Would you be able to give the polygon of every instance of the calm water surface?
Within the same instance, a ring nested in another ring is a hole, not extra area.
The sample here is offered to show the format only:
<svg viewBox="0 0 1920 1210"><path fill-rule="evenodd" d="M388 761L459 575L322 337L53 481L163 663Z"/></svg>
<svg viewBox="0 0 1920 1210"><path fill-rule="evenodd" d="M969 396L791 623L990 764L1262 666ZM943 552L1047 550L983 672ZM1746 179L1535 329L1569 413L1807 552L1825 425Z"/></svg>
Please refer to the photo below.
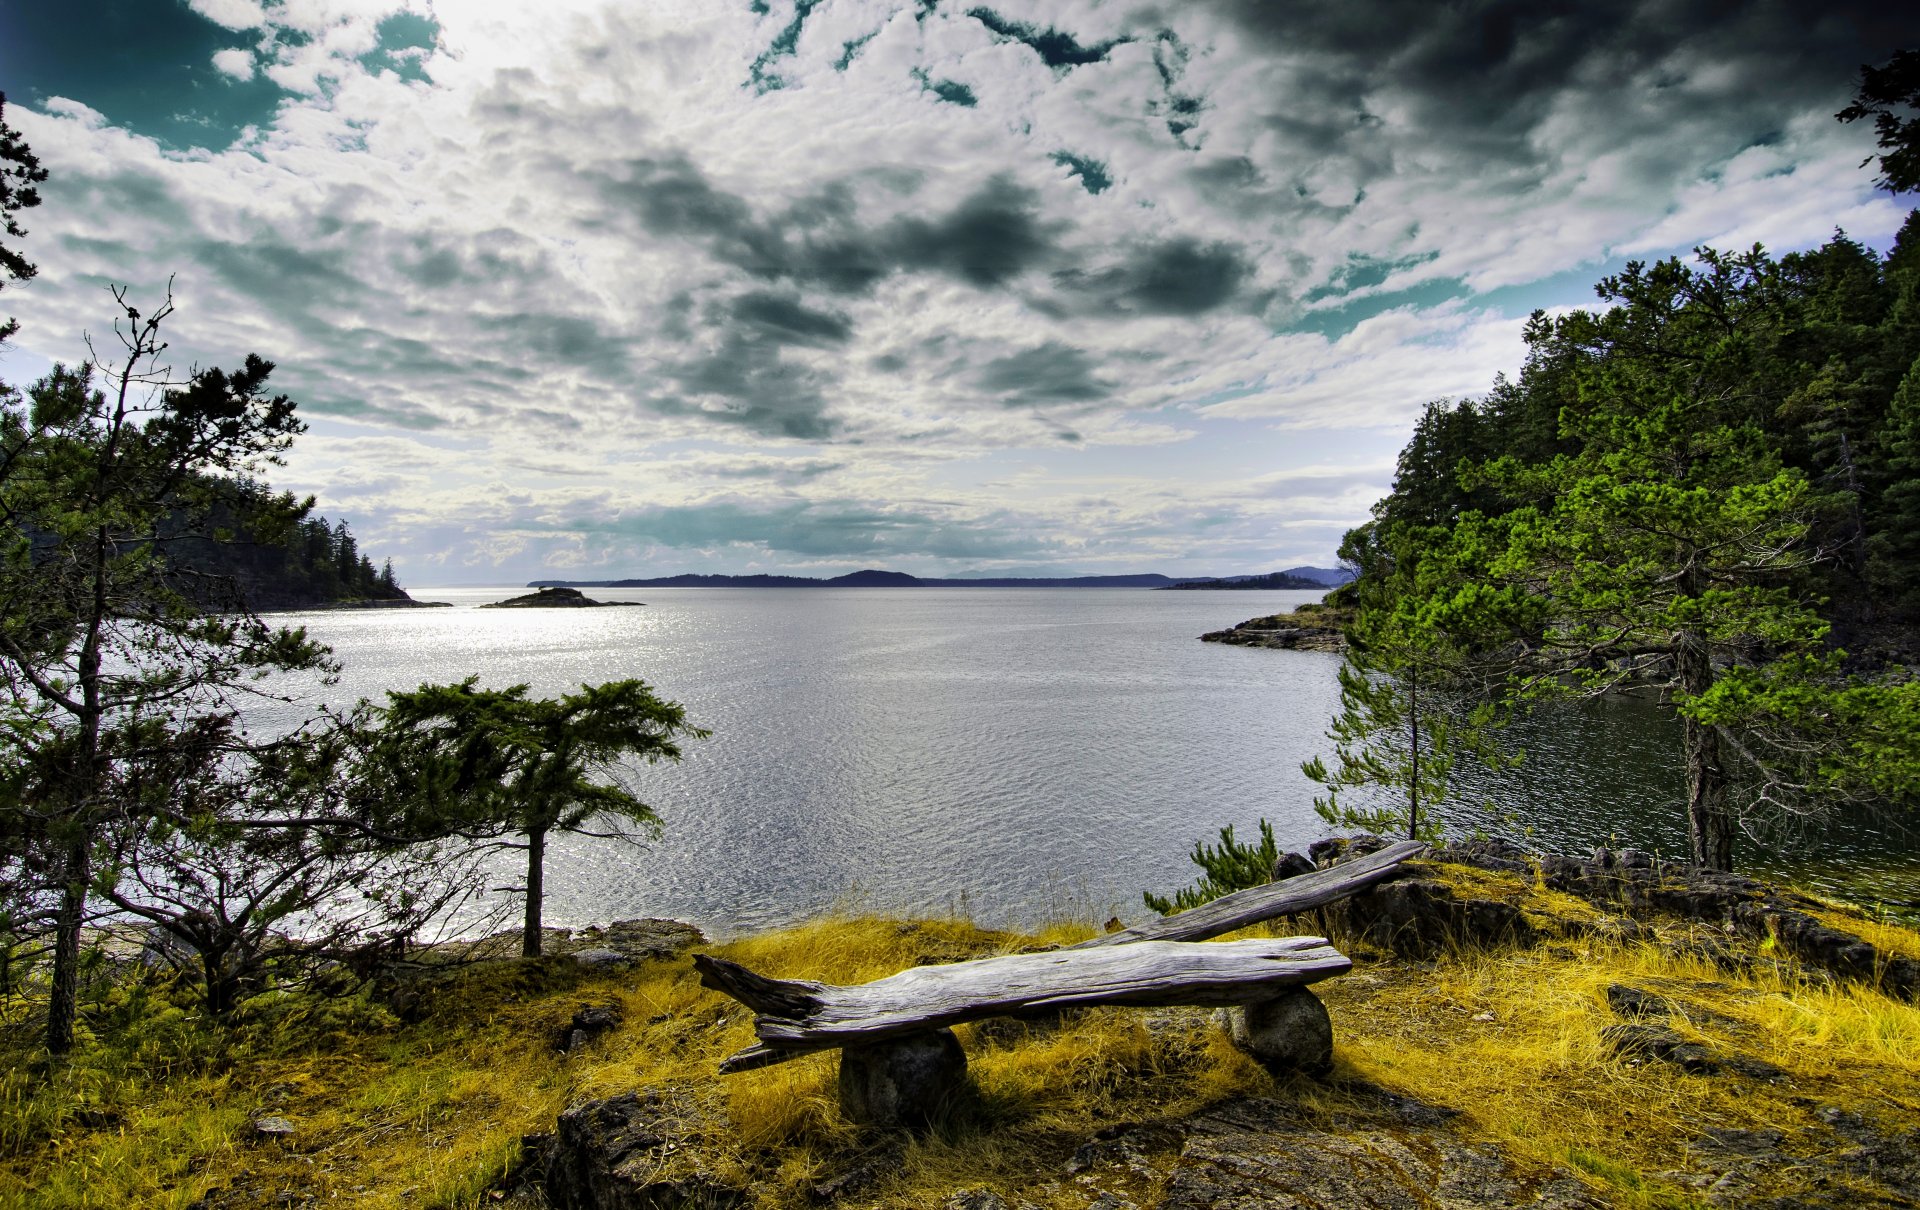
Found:
<svg viewBox="0 0 1920 1210"><path fill-rule="evenodd" d="M540 695L570 691L582 683L640 676L714 736L687 744L681 765L638 768L630 782L667 825L644 850L604 838L556 837L548 858L548 922L567 926L649 914L685 919L721 934L795 921L840 906L898 913L960 910L986 923L1021 924L1059 916L1141 918L1140 889L1168 891L1191 880L1190 846L1228 823L1247 836L1265 816L1285 847L1301 847L1328 831L1314 815L1300 760L1329 749L1322 733L1336 703L1338 656L1202 645L1196 635L1317 598L1318 593L980 589L593 589L601 600L645 600L646 609L482 611L473 607L525 589L414 589L416 599L453 601L453 609L293 614L346 663L339 685L309 688L309 700L339 702L476 674L490 687L526 682ZM1615 842L1683 852L1674 735L1650 709L1628 704L1573 713L1530 728L1523 769L1472 789L1518 817L1547 848ZM1884 852L1886 838L1858 823L1825 835L1820 861ZM1920 887L1878 867L1873 894L1920 898Z"/></svg>

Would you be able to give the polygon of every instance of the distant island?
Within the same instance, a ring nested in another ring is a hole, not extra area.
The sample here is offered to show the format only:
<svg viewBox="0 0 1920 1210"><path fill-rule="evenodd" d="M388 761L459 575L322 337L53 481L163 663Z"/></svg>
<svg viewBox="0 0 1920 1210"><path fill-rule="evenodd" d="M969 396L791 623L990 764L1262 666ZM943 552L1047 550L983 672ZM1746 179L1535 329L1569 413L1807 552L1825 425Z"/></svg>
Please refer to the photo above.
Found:
<svg viewBox="0 0 1920 1210"><path fill-rule="evenodd" d="M1141 589L1200 588L1254 589L1263 588L1326 589L1349 582L1353 575L1345 570L1302 566L1264 575L1217 578L1201 577L1176 578L1154 573L1054 578L1036 577L927 578L910 574L870 569L831 578L762 574L740 575L683 574L669 577L590 581L570 580L538 580L527 583L531 588L670 588L693 587L754 588L912 588L919 587L1018 588L1130 588Z"/></svg>
<svg viewBox="0 0 1920 1210"><path fill-rule="evenodd" d="M1274 572L1266 575L1240 578L1181 581L1165 586L1164 590L1287 590L1322 589L1333 586L1322 581L1292 572Z"/></svg>
<svg viewBox="0 0 1920 1210"><path fill-rule="evenodd" d="M609 607L636 607L644 604L640 602L610 602L591 599L578 590L570 587L553 586L540 588L537 592L481 605L482 609L505 608L586 608Z"/></svg>

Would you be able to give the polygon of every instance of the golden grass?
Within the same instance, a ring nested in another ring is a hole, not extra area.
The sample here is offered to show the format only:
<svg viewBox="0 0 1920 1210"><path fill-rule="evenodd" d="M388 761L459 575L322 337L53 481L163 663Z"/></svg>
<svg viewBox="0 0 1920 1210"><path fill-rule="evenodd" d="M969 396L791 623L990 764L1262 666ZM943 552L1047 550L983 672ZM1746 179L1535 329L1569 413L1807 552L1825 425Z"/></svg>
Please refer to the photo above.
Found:
<svg viewBox="0 0 1920 1210"><path fill-rule="evenodd" d="M1338 1066L1331 1082L1276 1081L1231 1046L1202 1010L1095 1009L1024 1027L995 1022L960 1027L974 1087L926 1137L898 1141L878 1177L844 1204L895 1210L936 1204L953 1189L982 1184L1053 1207L1085 1206L1084 1190L1055 1179L1073 1149L1110 1124L1179 1116L1234 1096L1278 1096L1333 1129L1360 1103L1359 1080L1463 1112L1454 1129L1504 1146L1524 1164L1574 1169L1610 1202L1635 1206L1688 1205L1694 1193L1661 1174L1686 1167L1688 1143L1709 1127L1783 1130L1788 1152L1818 1145L1817 1108L1838 1104L1889 1126L1920 1118L1920 1010L1863 988L1813 986L1774 966L1740 978L1644 945L1576 943L1454 955L1434 965L1362 960L1351 975L1319 985L1335 1021ZM225 1189L236 1206L264 1203L284 1192L373 1207L498 1205L487 1190L516 1156L522 1134L547 1129L567 1103L641 1088L669 1091L694 1106L697 1164L751 1189L761 1207L807 1205L812 1185L855 1168L877 1141L840 1118L831 1055L721 1079L714 1064L753 1040L747 1011L701 986L684 958L595 974L552 960L482 967L445 977L422 1020L404 1024L370 1003L332 1007L290 1000L214 1045L181 1008L130 1003L95 1017L102 1032L57 1079L33 1074L20 1056L0 1078L0 1205L30 1207L180 1206ZM981 929L965 922L847 918L742 939L714 949L767 974L857 983L908 967L1079 940L1084 924L1033 937ZM1616 1022L1603 993L1615 981L1643 988L1685 1006L1670 1027L1719 1051L1767 1060L1790 1073L1780 1085L1731 1076L1704 1078L1607 1057L1600 1032ZM553 1046L579 1005L613 1001L625 1011L625 1026L568 1058ZM1479 879L1534 913L1569 910L1540 887ZM261 1112L289 1117L298 1130L286 1143L253 1141L249 1123Z"/></svg>
<svg viewBox="0 0 1920 1210"><path fill-rule="evenodd" d="M1687 1194L1656 1175L1686 1167L1688 1144L1708 1128L1780 1129L1809 1154L1820 1144L1814 1109L1836 1103L1877 1118L1891 1128L1920 1114L1920 1008L1892 1001L1868 988L1807 985L1776 969L1738 978L1697 961L1676 958L1650 946L1588 945L1570 960L1547 949L1519 949L1453 959L1430 972L1388 968L1383 986L1343 981L1328 985L1325 997L1340 1027L1342 1057L1358 1074L1408 1094L1464 1109L1469 1130L1541 1162L1566 1164L1603 1183L1626 1205L1684 1204ZM1771 1062L1788 1072L1783 1082L1687 1075L1666 1064L1623 1062L1604 1053L1601 1030L1619 1022L1606 1005L1605 988L1620 982L1668 997L1682 1010L1666 1025L1719 1051Z"/></svg>

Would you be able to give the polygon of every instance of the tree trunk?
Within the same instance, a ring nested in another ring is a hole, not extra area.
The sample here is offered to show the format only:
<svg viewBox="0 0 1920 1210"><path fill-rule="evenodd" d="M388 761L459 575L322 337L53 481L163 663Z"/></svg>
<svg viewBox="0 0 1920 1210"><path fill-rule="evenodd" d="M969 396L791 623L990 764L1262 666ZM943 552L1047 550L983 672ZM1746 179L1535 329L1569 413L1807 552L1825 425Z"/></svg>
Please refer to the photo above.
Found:
<svg viewBox="0 0 1920 1210"><path fill-rule="evenodd" d="M524 957L539 957L542 952L542 933L543 871L546 828L528 831L528 859L522 953Z"/></svg>
<svg viewBox="0 0 1920 1210"><path fill-rule="evenodd" d="M1689 833L1692 865L1708 870L1729 871L1733 870L1734 824L1720 739L1713 727L1682 716ZM1681 689L1691 698L1706 692L1713 684L1710 656L1704 636L1690 632L1681 635L1676 654Z"/></svg>
<svg viewBox="0 0 1920 1210"><path fill-rule="evenodd" d="M88 846L83 839L72 844L66 856L60 905L57 911L52 981L45 1039L46 1049L53 1055L65 1055L73 1049L78 994L80 934L84 919L87 888L90 877Z"/></svg>
<svg viewBox="0 0 1920 1210"><path fill-rule="evenodd" d="M1411 759L1409 785L1409 800L1408 839L1414 840L1419 838L1420 790L1420 749L1419 682L1417 664L1409 667L1408 687L1408 704L1411 745Z"/></svg>
<svg viewBox="0 0 1920 1210"><path fill-rule="evenodd" d="M1731 871L1733 867L1734 827L1719 739L1712 727L1687 719L1684 724L1689 833L1693 865L1709 870Z"/></svg>

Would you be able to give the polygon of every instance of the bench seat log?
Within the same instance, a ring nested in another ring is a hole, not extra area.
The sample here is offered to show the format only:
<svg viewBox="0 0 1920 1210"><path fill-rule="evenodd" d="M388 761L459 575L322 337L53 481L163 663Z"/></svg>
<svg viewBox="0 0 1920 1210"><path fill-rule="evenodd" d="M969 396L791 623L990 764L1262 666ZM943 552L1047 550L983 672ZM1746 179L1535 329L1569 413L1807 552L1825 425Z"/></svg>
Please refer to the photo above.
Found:
<svg viewBox="0 0 1920 1210"><path fill-rule="evenodd" d="M1308 984L1347 972L1352 962L1317 936L1201 944L1172 941L1143 941L1102 950L1066 949L915 968L866 984L850 986L772 979L708 954L693 957L704 985L732 996L756 1012L755 1029L761 1044L723 1060L721 1072L731 1073L782 1062L820 1049L866 1045L893 1037L929 1031L965 1021L1035 1010L1097 1005L1232 1005L1270 997L1283 988Z"/></svg>
<svg viewBox="0 0 1920 1210"><path fill-rule="evenodd" d="M1412 840L1396 842L1376 852L1325 869L1225 895L1188 910L1088 940L1066 948L1072 950L1132 945L1147 941L1198 941L1218 936L1261 922L1322 907L1402 874L1401 864L1425 852L1427 845Z"/></svg>

